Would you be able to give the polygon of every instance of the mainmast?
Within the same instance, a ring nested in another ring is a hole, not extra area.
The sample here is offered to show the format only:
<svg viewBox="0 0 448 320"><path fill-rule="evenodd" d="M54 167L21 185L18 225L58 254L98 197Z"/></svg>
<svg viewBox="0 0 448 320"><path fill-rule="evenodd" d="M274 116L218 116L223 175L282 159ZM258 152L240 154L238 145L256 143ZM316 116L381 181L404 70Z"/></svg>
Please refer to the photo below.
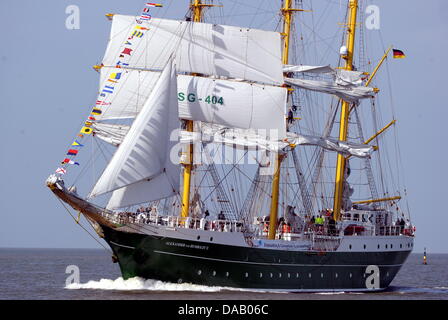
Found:
<svg viewBox="0 0 448 320"><path fill-rule="evenodd" d="M346 61L344 70L353 70L353 61L354 53L355 35L357 19L358 0L349 0L349 14L347 28L347 54L343 56ZM346 165L346 159L342 154L338 154L337 161L335 179L334 202L333 212L334 212L334 220L340 220L340 215L341 211ZM343 100L341 107L339 137L339 141L346 141L347 139L349 114L350 110L350 103Z"/></svg>
<svg viewBox="0 0 448 320"><path fill-rule="evenodd" d="M193 144L189 144L186 148L185 156L183 164L184 168L183 183L182 206L181 207L181 217L185 218L189 216L190 199L191 177L192 170L193 166ZM192 18L193 22L201 22L202 18L203 8L214 6L209 4L205 4L200 0L194 0L190 3L190 7L192 11ZM185 120L185 130L189 132L193 132L193 120Z"/></svg>
<svg viewBox="0 0 448 320"><path fill-rule="evenodd" d="M278 210L279 194L280 172L282 157L282 155L278 153L276 159L274 167L274 173L272 183L272 190L271 201L268 239L275 239L277 224ZM284 0L284 5L281 10L283 17L283 30L282 34L283 36L282 61L283 65L287 65L289 61L289 49L290 37L292 21L292 15L294 11L302 11L301 9L292 9L292 0ZM288 101L291 93L288 89Z"/></svg>

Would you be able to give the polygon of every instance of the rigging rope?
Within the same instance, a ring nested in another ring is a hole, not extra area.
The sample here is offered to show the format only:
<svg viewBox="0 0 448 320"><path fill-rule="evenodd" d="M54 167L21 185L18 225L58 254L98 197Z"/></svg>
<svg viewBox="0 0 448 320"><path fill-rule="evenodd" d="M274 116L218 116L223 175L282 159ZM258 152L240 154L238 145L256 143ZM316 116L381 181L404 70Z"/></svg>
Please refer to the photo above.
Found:
<svg viewBox="0 0 448 320"><path fill-rule="evenodd" d="M112 250L106 247L94 236L82 225L78 219L74 217L63 201L57 197L57 198L62 205L73 219L82 229L86 232L99 244L108 252L113 254ZM89 223L90 225L90 222Z"/></svg>

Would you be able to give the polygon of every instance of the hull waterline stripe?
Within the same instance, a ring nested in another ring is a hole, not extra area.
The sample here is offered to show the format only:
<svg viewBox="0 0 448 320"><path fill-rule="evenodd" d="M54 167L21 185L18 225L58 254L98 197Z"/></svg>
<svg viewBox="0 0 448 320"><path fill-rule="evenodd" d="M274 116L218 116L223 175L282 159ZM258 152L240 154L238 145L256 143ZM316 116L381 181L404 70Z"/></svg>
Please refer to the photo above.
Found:
<svg viewBox="0 0 448 320"><path fill-rule="evenodd" d="M364 267L368 266L367 264L357 265L339 265L317 264L295 264L273 263L251 262L244 261L226 260L222 259L210 258L196 256L181 254L167 252L156 250L153 251L156 253L170 255L180 256L184 257L215 261L246 264L251 264L281 266L293 266L316 267L323 267L321 266L330 267ZM403 264L395 264L393 265L377 265L380 267L401 267Z"/></svg>
<svg viewBox="0 0 448 320"><path fill-rule="evenodd" d="M229 289L233 291L241 291L260 292L264 293L267 292L288 293L303 292L319 294L322 293L340 293L361 292L380 292L385 290L388 288L368 289L361 288L353 289L349 288L341 289L268 289L250 288L228 287L223 287L223 290Z"/></svg>
<svg viewBox="0 0 448 320"><path fill-rule="evenodd" d="M135 247L128 246L119 244L115 242L111 241L109 242L111 243L118 246L131 249L135 249Z"/></svg>

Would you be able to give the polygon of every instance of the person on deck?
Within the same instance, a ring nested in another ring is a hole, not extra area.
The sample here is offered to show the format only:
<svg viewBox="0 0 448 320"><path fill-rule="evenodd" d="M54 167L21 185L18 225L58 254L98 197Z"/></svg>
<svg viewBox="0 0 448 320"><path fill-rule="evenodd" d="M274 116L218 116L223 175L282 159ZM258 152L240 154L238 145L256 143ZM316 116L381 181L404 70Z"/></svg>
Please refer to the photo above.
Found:
<svg viewBox="0 0 448 320"><path fill-rule="evenodd" d="M406 224L404 219L402 218L400 221L400 233L403 233L405 227L405 223Z"/></svg>
<svg viewBox="0 0 448 320"><path fill-rule="evenodd" d="M288 113L288 117L287 120L288 124L292 124L294 121L294 115L292 110L290 109Z"/></svg>
<svg viewBox="0 0 448 320"><path fill-rule="evenodd" d="M328 232L330 236L336 236L336 222L333 217L332 214L329 218L328 225Z"/></svg>
<svg viewBox="0 0 448 320"><path fill-rule="evenodd" d="M218 215L217 217L219 222L218 221L219 229L220 231L224 231L224 227L225 223L223 220L226 220L225 216L222 210Z"/></svg>
<svg viewBox="0 0 448 320"><path fill-rule="evenodd" d="M315 226L316 224L317 230L318 232L322 232L323 231L324 219L322 215L318 215L320 216L316 217L315 222Z"/></svg>

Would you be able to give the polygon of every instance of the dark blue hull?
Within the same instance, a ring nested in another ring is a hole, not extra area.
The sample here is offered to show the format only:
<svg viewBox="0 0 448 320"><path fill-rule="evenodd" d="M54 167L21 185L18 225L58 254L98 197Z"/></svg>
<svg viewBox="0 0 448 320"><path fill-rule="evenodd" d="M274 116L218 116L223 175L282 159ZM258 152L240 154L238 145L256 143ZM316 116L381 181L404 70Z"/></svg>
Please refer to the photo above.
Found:
<svg viewBox="0 0 448 320"><path fill-rule="evenodd" d="M134 233L121 232L103 226L105 239L109 244L118 260L124 278L139 277L177 283L183 282L211 286L294 291L321 291L344 290L348 291L381 290L387 288L408 256L411 251L365 252L335 252L287 251L233 246L165 238ZM377 279L372 278L374 274L378 275Z"/></svg>

